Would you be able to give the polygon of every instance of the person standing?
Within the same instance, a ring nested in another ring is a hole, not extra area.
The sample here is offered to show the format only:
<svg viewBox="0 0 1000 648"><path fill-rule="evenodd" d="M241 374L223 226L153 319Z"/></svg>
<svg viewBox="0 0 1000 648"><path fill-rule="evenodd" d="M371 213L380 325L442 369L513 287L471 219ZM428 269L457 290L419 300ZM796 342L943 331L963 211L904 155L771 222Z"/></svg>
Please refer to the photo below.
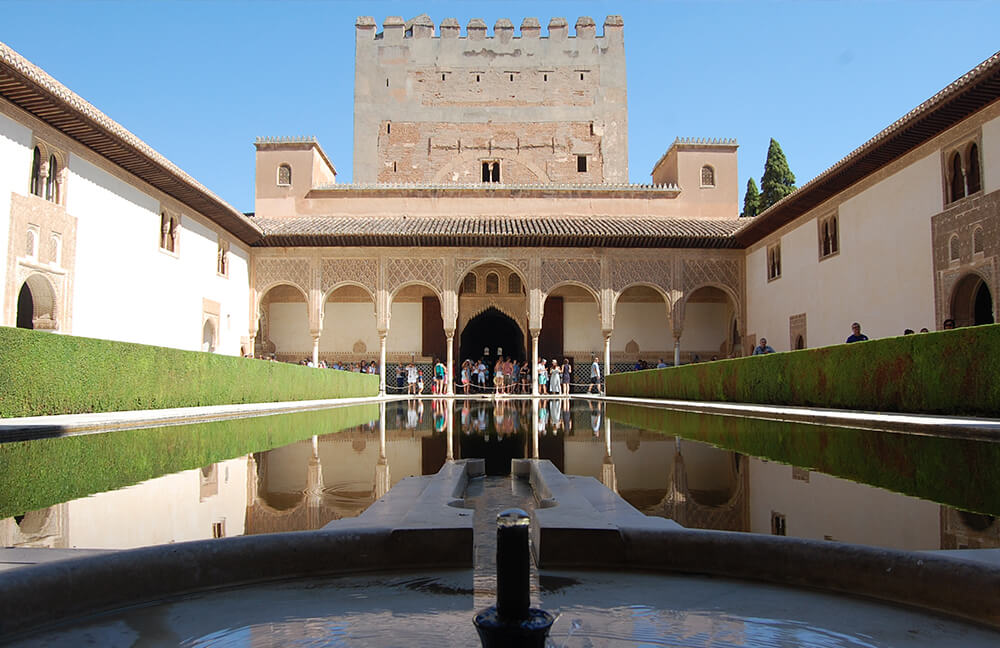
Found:
<svg viewBox="0 0 1000 648"><path fill-rule="evenodd" d="M418 369L412 361L406 365L406 375L408 394L417 394L418 375Z"/></svg>
<svg viewBox="0 0 1000 648"><path fill-rule="evenodd" d="M846 343L852 343L862 341L867 341L869 340L868 336L864 335L861 331L861 326L857 321L851 325L852 333L846 340Z"/></svg>
<svg viewBox="0 0 1000 648"><path fill-rule="evenodd" d="M435 358L434 373L434 388L433 390L435 394L444 394L446 391L446 372L447 370L445 366L439 359Z"/></svg>
<svg viewBox="0 0 1000 648"><path fill-rule="evenodd" d="M596 387L598 395L601 391L601 375L600 366L597 355L594 354L590 371L590 384L588 387L588 395Z"/></svg>
<svg viewBox="0 0 1000 648"><path fill-rule="evenodd" d="M572 366L568 358L564 358L562 368L562 388L563 394L568 396L570 393L570 386L572 378Z"/></svg>
<svg viewBox="0 0 1000 648"><path fill-rule="evenodd" d="M538 381L538 386L539 394L547 394L547 381L548 383L547 374L546 362L543 357L539 362L536 368L536 372Z"/></svg>
<svg viewBox="0 0 1000 648"><path fill-rule="evenodd" d="M557 359L552 359L551 369L549 375L549 392L554 395L558 395L562 392L561 385L561 377L562 371Z"/></svg>

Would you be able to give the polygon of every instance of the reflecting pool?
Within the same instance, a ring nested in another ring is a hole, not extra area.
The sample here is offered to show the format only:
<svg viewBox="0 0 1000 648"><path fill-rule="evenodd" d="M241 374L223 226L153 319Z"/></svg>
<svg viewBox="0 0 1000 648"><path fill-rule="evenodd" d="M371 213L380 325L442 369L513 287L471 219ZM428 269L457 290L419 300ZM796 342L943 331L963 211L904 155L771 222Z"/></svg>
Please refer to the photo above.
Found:
<svg viewBox="0 0 1000 648"><path fill-rule="evenodd" d="M484 457L489 475L507 474L511 458L534 457L550 460L566 474L595 477L646 514L669 517L688 527L785 535L914 550L1000 546L1000 496L994 487L1000 476L1000 444L686 413L578 399L434 400L389 401L382 420L375 405L0 445L0 546L103 548L118 549L206 538L319 528L334 519L356 516L404 477L433 474L449 459Z"/></svg>

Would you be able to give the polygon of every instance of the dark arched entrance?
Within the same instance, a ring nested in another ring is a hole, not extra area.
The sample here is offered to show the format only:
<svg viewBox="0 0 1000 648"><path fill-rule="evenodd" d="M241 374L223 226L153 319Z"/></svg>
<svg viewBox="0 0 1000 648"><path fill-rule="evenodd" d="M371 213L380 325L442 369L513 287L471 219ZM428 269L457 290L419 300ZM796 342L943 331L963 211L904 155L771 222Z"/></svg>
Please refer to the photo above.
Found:
<svg viewBox="0 0 1000 648"><path fill-rule="evenodd" d="M993 300L986 282L982 282L977 291L975 296L974 307L974 324L977 325L994 323L993 310Z"/></svg>
<svg viewBox="0 0 1000 648"><path fill-rule="evenodd" d="M17 307L16 325L18 328L33 329L34 309L34 300L27 282L21 288L18 298Z"/></svg>
<svg viewBox="0 0 1000 648"><path fill-rule="evenodd" d="M508 316L494 307L490 307L469 321L463 330L460 339L459 360L476 359L484 355L484 349L488 348L490 353L488 360L492 362L496 360L497 349L501 348L504 355L520 361L525 360L524 336L516 322Z"/></svg>
<svg viewBox="0 0 1000 648"><path fill-rule="evenodd" d="M988 285L979 274L972 273L964 277L956 284L951 301L951 316L958 326L968 326L994 323L993 304L993 299Z"/></svg>

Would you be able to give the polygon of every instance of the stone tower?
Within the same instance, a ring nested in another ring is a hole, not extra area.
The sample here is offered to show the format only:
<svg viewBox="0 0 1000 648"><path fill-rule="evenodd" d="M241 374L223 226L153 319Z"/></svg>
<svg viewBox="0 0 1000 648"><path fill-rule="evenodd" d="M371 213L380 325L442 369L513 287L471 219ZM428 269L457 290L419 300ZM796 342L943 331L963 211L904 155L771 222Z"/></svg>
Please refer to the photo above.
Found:
<svg viewBox="0 0 1000 648"><path fill-rule="evenodd" d="M372 17L359 17L356 26L354 153L354 183L477 183L534 184L627 183L627 104L623 23L621 16L608 16L599 37L593 19L580 17L571 36L565 18L552 18L545 37L536 18L523 19L518 37L510 20L497 20L491 37L483 20L473 19L467 24L467 36L461 38L459 22L452 18L442 21L439 36L435 36L435 25L425 14L406 22L399 17L386 18L379 33Z"/></svg>

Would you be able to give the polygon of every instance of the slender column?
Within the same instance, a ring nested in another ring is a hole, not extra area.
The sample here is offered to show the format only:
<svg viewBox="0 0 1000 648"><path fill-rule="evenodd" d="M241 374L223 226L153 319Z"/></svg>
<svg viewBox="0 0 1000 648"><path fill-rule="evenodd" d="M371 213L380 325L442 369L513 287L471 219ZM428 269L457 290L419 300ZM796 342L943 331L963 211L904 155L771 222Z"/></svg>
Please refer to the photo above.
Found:
<svg viewBox="0 0 1000 648"><path fill-rule="evenodd" d="M447 356L447 362L446 377L447 385L445 395L454 396L453 345L454 331L446 332Z"/></svg>
<svg viewBox="0 0 1000 648"><path fill-rule="evenodd" d="M539 396L538 375L537 369L538 361L538 343L540 331L533 330L531 331L532 339L532 361L531 370L532 394L534 396Z"/></svg>
<svg viewBox="0 0 1000 648"><path fill-rule="evenodd" d="M387 332L379 332L380 348L379 373L379 396L386 396L386 348Z"/></svg>
<svg viewBox="0 0 1000 648"><path fill-rule="evenodd" d="M313 334L313 340L312 361L314 366L318 366L319 357L320 334L316 333L318 334Z"/></svg>
<svg viewBox="0 0 1000 648"><path fill-rule="evenodd" d="M611 356L610 349L611 331L604 331L604 372L605 388L601 390L602 393L606 393L606 381L610 371L611 366L610 359Z"/></svg>
<svg viewBox="0 0 1000 648"><path fill-rule="evenodd" d="M676 333L674 335L674 365L675 367L680 365L680 334Z"/></svg>

